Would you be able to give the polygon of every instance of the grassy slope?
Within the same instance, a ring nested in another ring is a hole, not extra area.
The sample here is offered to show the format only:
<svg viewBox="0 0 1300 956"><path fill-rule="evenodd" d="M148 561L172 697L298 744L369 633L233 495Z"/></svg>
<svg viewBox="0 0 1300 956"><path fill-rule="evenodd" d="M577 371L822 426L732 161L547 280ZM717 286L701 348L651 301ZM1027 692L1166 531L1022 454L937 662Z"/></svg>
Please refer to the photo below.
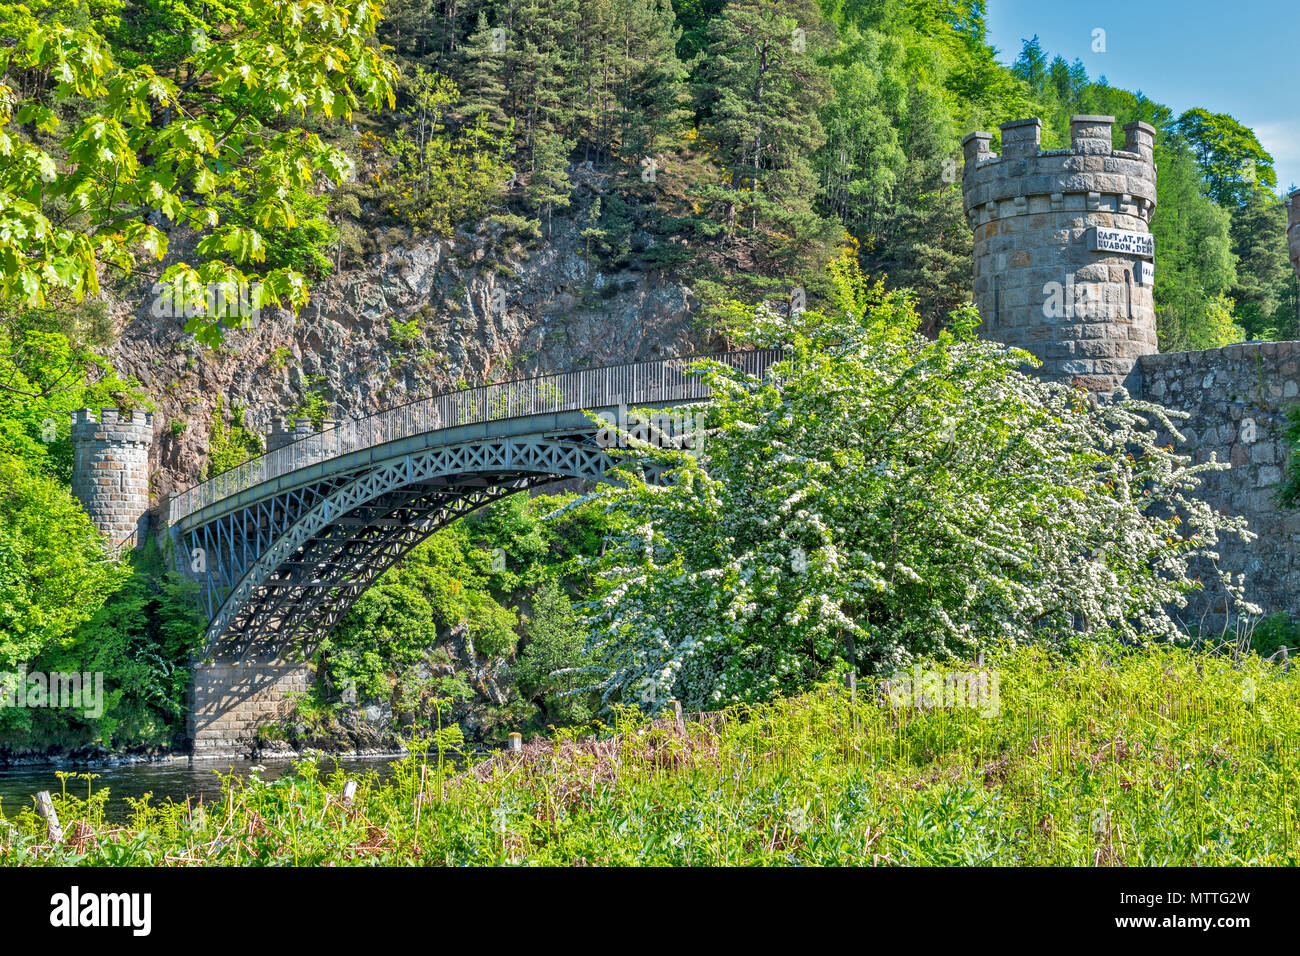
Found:
<svg viewBox="0 0 1300 956"><path fill-rule="evenodd" d="M990 719L971 709L898 709L882 703L884 689L860 687L855 706L835 687L748 711L713 715L676 733L671 720L645 726L624 718L619 735L596 741L534 742L520 755L503 755L464 774L439 769L436 754L409 759L392 783L362 780L351 807L340 802L342 779L323 780L311 763L275 783L237 787L226 803L192 812L182 806L140 807L130 828L115 830L96 823L96 803L64 798L61 805L71 846L50 848L37 817L26 812L0 846L0 863L259 863L858 864L1294 864L1298 861L1296 784L1300 760L1300 684L1281 669L1252 657L1238 663L1174 649L1108 659L1098 650L1070 663L1025 650L996 661L1001 712Z"/></svg>

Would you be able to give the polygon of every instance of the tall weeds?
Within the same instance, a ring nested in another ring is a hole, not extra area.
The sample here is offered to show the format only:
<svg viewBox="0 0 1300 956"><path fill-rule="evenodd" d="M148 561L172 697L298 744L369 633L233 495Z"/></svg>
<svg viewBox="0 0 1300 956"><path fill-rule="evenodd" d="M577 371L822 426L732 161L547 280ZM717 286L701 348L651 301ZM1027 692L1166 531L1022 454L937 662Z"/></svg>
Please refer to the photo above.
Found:
<svg viewBox="0 0 1300 956"><path fill-rule="evenodd" d="M310 760L276 782L228 780L223 801L199 805L134 801L130 823L115 827L103 823L104 791L77 787L54 798L68 838L54 847L33 810L20 811L0 835L0 863L188 865L304 864L759 864L1084 865L1294 864L1300 861L1296 824L1300 699L1296 680L1275 663L1172 649L1130 653L1095 649L1069 660L1038 649L1023 649L987 662L999 674L1000 710L994 718L963 707L892 707L883 682L860 684L855 695L833 685L796 698L715 713L649 722L626 710L601 738L538 740L465 770L447 757L459 743L444 731L417 746L388 782L363 776L351 802L341 796L345 779Z"/></svg>

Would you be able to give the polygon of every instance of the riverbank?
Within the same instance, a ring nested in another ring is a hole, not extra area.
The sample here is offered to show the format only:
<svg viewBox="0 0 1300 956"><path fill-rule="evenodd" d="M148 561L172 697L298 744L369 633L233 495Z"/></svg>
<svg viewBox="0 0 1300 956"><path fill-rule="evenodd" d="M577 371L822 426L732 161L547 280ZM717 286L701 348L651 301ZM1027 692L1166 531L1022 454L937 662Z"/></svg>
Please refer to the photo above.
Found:
<svg viewBox="0 0 1300 956"><path fill-rule="evenodd" d="M297 715L264 725L255 737L245 740L228 751L215 754L191 751L188 747L154 747L115 751L103 746L51 747L43 751L31 750L16 753L0 745L0 770L49 767L62 768L100 768L173 761L294 760L312 754L325 754L342 759L386 757L394 758L406 755L402 728L396 725L387 709L354 707L333 715L317 715L310 723ZM367 711L376 711L377 718L369 717ZM406 734L417 732L414 728L405 728Z"/></svg>
<svg viewBox="0 0 1300 956"><path fill-rule="evenodd" d="M888 682L862 683L853 699L839 686L759 707L646 724L625 713L612 735L586 740L538 740L460 771L448 751L412 754L395 765L386 782L309 760L277 779L230 780L218 800L195 805L138 802L129 822L107 825L90 797L56 794L61 840L32 809L19 814L0 843L0 864L307 865L376 863L434 865L583 864L1216 865L1294 865L1300 861L1296 814L1300 764L1300 682L1283 668L1250 656L1240 660L1161 648L1127 654L1094 649L1071 661L1029 649L989 661L985 670L924 668ZM946 695L946 687L984 688L964 698Z"/></svg>
<svg viewBox="0 0 1300 956"><path fill-rule="evenodd" d="M231 781L239 786L255 773L268 782L293 773L300 759L234 759L193 761L182 759L96 767L57 768L46 766L0 771L0 818L17 819L24 809L35 807L35 795L43 790L57 795L72 794L81 797L105 795L100 811L105 826L122 826L133 818L135 803L147 796L153 804L211 804L221 799ZM321 757L318 762L327 774L336 769L358 777L374 774L381 781L391 778L395 761L392 756L348 757Z"/></svg>
<svg viewBox="0 0 1300 956"><path fill-rule="evenodd" d="M0 773L13 770L50 769L90 770L150 764L187 763L213 764L228 761L294 761L316 754L339 759L396 759L406 756L407 750L400 745L376 748L334 749L315 747L294 748L279 741L271 741L264 745L254 746L244 752L217 754L193 754L183 750L176 750L142 753L117 753L103 749L67 752L63 751L10 755L0 754Z"/></svg>

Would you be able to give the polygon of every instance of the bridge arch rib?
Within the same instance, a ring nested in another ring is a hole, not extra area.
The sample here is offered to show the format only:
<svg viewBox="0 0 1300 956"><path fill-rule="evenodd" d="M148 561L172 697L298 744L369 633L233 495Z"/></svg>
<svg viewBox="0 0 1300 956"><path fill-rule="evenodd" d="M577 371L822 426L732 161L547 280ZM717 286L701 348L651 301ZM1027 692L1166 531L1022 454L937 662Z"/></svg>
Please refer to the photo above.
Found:
<svg viewBox="0 0 1300 956"><path fill-rule="evenodd" d="M504 438L432 448L398 457L301 495L299 508L285 510L284 529L254 558L249 545L271 537L276 528L260 529L264 517L241 508L188 533L187 546L202 547L201 541L216 545L213 581L233 581L233 586L215 586L207 601L214 609L208 631L209 641L223 640L226 654L274 652L330 630L384 571L436 530L488 503L514 493L569 478L601 481L613 463L591 436L542 437Z"/></svg>
<svg viewBox="0 0 1300 956"><path fill-rule="evenodd" d="M587 410L610 417L620 405L657 408L706 400L709 389L685 369L692 359L673 359L486 386L424 400L343 425L279 449L173 497L168 508L172 536L180 550L180 562L198 582L208 622L208 652L235 659L278 656L328 632L387 568L440 527L500 497L568 478L602 481L613 463L601 444ZM706 356L760 375L783 356L778 350Z"/></svg>

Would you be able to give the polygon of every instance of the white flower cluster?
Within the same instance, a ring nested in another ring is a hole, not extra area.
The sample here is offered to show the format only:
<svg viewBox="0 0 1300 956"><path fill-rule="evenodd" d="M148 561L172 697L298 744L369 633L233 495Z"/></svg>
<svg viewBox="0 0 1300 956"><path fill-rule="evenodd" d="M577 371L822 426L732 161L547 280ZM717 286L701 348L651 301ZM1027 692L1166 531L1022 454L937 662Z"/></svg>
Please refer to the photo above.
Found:
<svg viewBox="0 0 1300 956"><path fill-rule="evenodd" d="M639 532L608 554L601 572L608 588L593 615L608 701L653 681L658 701L676 698L691 708L765 698L807 685L849 654L856 668L889 672L921 655L972 657L985 644L1104 637L1140 642L1174 637L1189 590L1217 586L1241 612L1254 612L1230 580L1193 581L1190 569L1196 561L1212 568L1221 534L1251 535L1242 519L1221 516L1193 494L1201 473L1227 465L1197 463L1158 443L1158 432L1178 435L1172 412L1120 393L1104 403L1022 373L1025 354L959 336L930 341L911 333L904 301L886 296L832 324L809 312L810 333L794 336L790 360L759 381L717 364L706 372L714 388L707 453L698 457L647 447L610 495L611 506L631 516ZM755 316L755 345L792 336L760 313ZM643 475L667 473L672 481L646 481Z"/></svg>

